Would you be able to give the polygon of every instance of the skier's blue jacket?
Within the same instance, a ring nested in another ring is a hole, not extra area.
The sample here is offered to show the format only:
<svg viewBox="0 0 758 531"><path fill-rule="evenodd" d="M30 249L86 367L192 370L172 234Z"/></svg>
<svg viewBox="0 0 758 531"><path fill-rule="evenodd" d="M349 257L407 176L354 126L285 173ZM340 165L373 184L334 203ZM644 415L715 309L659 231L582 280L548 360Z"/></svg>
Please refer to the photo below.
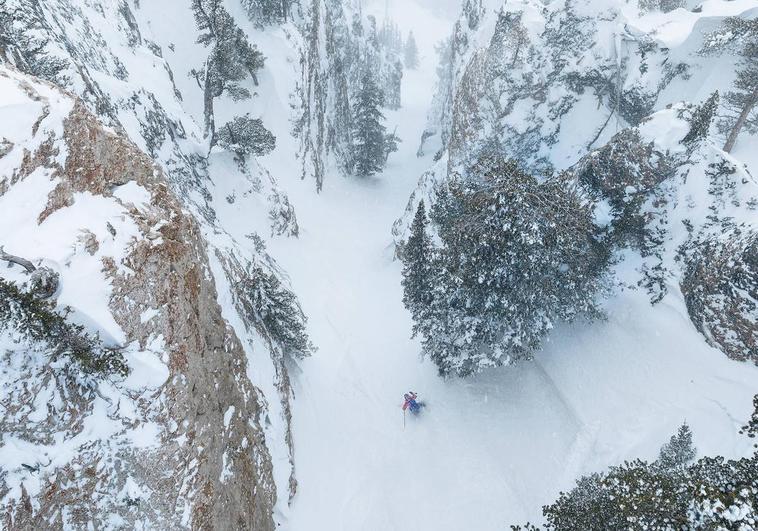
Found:
<svg viewBox="0 0 758 531"><path fill-rule="evenodd" d="M402 407L404 411L408 409L413 413L417 413L421 409L421 405L417 401L417 394L413 392L409 392L404 395L405 401Z"/></svg>

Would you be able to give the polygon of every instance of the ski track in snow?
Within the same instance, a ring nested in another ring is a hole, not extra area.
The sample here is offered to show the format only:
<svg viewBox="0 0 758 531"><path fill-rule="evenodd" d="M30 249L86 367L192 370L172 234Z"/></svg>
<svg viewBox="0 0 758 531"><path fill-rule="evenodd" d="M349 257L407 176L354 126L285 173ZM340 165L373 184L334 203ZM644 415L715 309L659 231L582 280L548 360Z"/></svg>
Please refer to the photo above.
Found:
<svg viewBox="0 0 758 531"><path fill-rule="evenodd" d="M421 70L405 74L402 110L387 113L389 130L397 124L403 142L382 176L363 180L328 175L321 196L315 196L315 182L299 180L290 155L297 150L283 123L276 132L280 148L264 161L281 181L297 211L302 232L299 239L278 239L269 248L287 272L310 320L309 330L319 352L299 365L302 370L294 379L294 439L298 491L288 515L283 515L283 530L502 530L512 523L541 522L541 506L554 500L559 491L569 489L578 476L636 457L651 459L684 419L691 424L700 453L733 456L749 453L750 444L737 436L737 426L749 416L752 393L758 390L758 368L734 362L708 346L691 325L676 287L665 301L652 309L642 293L622 291L608 302L608 321L559 327L535 361L493 371L468 380L441 380L431 362L419 360L419 342L409 339L412 323L402 304L401 264L394 260L390 232L393 221L400 216L420 174L432 163L430 156L419 160L415 155L435 81L433 44L447 34L451 23L425 11L414 2L392 2L398 22L413 26L422 58ZM430 405L419 418L408 417L403 428L402 394L411 388ZM272 61L270 69L292 68ZM370 4L367 10L382 11L384 7Z"/></svg>

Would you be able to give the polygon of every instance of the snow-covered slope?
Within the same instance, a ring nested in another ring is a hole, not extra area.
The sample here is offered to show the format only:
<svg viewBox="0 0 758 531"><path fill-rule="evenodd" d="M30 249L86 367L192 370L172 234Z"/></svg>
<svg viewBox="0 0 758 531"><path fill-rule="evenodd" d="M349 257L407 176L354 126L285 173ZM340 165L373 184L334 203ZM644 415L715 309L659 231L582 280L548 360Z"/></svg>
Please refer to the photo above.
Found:
<svg viewBox="0 0 758 531"><path fill-rule="evenodd" d="M272 248L290 274L311 321L311 334L320 348L318 355L304 362L295 384L297 399L294 412L296 458L300 488L293 504L291 529L445 530L506 528L507 524L541 520L540 508L581 475L635 457L651 458L684 420L692 425L699 454L745 455L751 445L735 433L749 415L752 395L758 386L758 369L732 361L707 343L692 324L675 281L670 287L675 294L652 307L647 292L637 288L639 257L630 256L616 271L619 285L615 296L606 303L607 321L593 324L579 323L558 328L534 361L464 380L442 381L430 362L418 363L419 344L410 338L410 319L401 302L400 269L386 231L414 183L415 174L433 164L446 176L446 158L435 164L429 155L418 160L414 143L404 142L382 177L364 183L327 178L321 199L315 203L305 184L285 183L304 228L299 242L281 241ZM421 72L407 72L404 84L406 106L399 115L390 114L389 123L399 122L402 139L416 138L425 126L421 118L430 102L435 43L445 35L445 23L412 2L395 3L395 13L411 9L407 20L426 20L419 47L424 58ZM406 390L415 389L430 406L421 419L403 419L400 403Z"/></svg>

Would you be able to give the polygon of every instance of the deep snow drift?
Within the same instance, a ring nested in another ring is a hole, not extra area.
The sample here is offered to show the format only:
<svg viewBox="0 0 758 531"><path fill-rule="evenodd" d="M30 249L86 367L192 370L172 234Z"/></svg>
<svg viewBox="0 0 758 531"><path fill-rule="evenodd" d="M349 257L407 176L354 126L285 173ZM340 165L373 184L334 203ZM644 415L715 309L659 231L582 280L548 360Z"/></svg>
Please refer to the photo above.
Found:
<svg viewBox="0 0 758 531"><path fill-rule="evenodd" d="M288 273L310 319L310 332L320 351L301 364L301 373L295 376L294 428L298 492L285 525L294 530L416 530L505 529L509 524L541 520L541 505L552 501L560 490L570 488L578 476L633 457L654 458L660 447L684 420L691 424L699 454L744 455L750 444L736 433L749 415L752 394L757 390L758 368L732 361L708 346L689 321L681 296L675 295L653 308L642 292L620 289L607 305L608 321L560 327L534 362L494 371L473 379L442 381L431 362L418 363L419 344L410 338L411 321L401 302L400 263L394 260L389 228L403 209L420 173L432 164L431 158L415 158L417 143L432 94L436 61L432 45L447 34L450 24L412 2L391 2L394 18L416 34L422 58L421 70L405 72L402 110L387 115L390 128L397 124L403 142L383 175L362 181L329 174L321 197L313 197L313 182L282 181L297 211L302 229L300 239L274 242L270 250ZM401 407L403 391L414 389L431 405L419 418L408 418L404 427ZM376 13L383 14L384 2L377 2ZM283 157L271 167L288 163Z"/></svg>

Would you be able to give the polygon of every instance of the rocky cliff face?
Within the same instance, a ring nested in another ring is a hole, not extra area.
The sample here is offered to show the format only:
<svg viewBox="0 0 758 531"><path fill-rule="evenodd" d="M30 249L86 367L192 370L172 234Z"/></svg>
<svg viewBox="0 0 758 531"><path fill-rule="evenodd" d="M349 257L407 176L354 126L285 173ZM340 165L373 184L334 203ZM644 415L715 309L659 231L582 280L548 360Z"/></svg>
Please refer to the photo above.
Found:
<svg viewBox="0 0 758 531"><path fill-rule="evenodd" d="M72 93L65 96L43 83L10 72L14 86L32 86L42 95L26 98L40 122L24 125L30 133L0 131L3 170L0 174L0 193L13 196L31 194L51 195L45 204L24 210L23 222L7 213L9 223L45 228L32 239L0 239L8 251L57 264L70 262L73 273L63 276L57 306L73 308L72 316L114 345L137 345L146 352L156 351L170 373L150 385L157 398L170 386L172 401L162 405L156 430L170 427L161 456L179 455L187 478L181 485L160 485L170 499L154 517L181 526L237 527L236 523L264 529L282 516L296 488L290 420L289 360L308 354L308 349L291 349L277 319L286 319L286 329L304 330L305 318L284 274L265 250L267 239L298 236L297 214L263 160L211 148L203 134L203 92L189 72L201 67L209 51L196 41L199 33L189 2L35 2L7 0L0 14L11 13L23 37L0 44L0 60L40 75ZM217 100L215 114L220 122L244 114L263 115L280 95L277 89L294 83L294 67L271 69L293 79L275 79L267 67L242 83L252 98L239 102L228 96ZM277 64L286 64L288 52L295 50L297 27L286 23L279 43L249 18L242 3L227 6L238 27ZM243 312L237 301L253 299L248 287L256 285L255 304L276 305L278 313L273 318L258 307ZM30 43L54 62L40 65L21 60ZM77 230L61 239L53 228L62 215ZM275 104L265 123L286 120ZM3 110L15 121L12 101ZM293 19L301 21L300 7L294 6ZM35 245L58 241L53 250ZM202 433L203 442L186 442ZM116 497L110 486L100 491Z"/></svg>
<svg viewBox="0 0 758 531"><path fill-rule="evenodd" d="M109 343L122 349L131 371L129 378L98 381L47 363L44 345L28 345L7 331L1 340L2 392L0 496L5 527L14 529L85 528L89 526L218 529L273 529L272 512L277 495L263 425L267 405L261 393L251 382L247 371L253 371L239 336L224 318L201 227L171 191L162 171L130 141L104 127L83 105L49 85L3 67L0 78L5 103L0 110L0 134L4 147L0 163L0 242L37 263L47 264L61 274L61 287L55 299L59 307L70 307L70 318L83 323ZM17 266L1 275L23 283L24 275Z"/></svg>

